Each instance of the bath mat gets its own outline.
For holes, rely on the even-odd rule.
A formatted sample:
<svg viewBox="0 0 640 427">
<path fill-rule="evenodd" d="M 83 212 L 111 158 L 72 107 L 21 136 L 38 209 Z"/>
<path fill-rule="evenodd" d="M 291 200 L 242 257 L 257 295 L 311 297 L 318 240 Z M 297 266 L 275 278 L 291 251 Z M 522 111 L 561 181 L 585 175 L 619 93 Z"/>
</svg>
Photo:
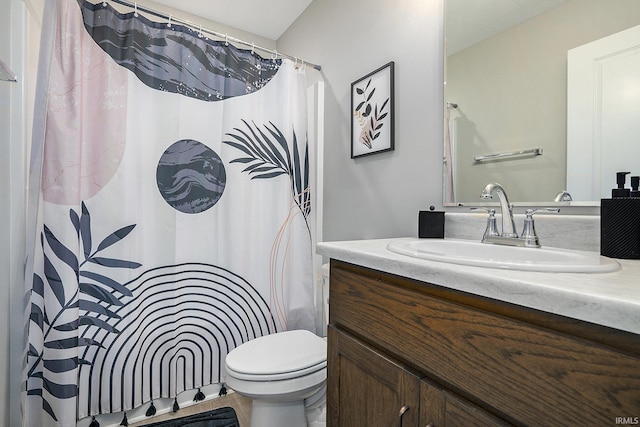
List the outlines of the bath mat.
<svg viewBox="0 0 640 427">
<path fill-rule="evenodd" d="M 229 407 L 225 407 L 202 413 L 196 414 L 176 419 L 159 422 L 147 425 L 147 427 L 239 427 L 237 416 L 233 408 Z"/>
</svg>

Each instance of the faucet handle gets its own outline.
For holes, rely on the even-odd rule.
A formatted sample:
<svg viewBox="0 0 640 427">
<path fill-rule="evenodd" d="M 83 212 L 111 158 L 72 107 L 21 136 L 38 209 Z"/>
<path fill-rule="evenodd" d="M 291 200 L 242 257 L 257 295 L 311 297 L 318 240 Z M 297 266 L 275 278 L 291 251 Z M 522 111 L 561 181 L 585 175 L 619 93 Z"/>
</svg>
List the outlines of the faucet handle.
<svg viewBox="0 0 640 427">
<path fill-rule="evenodd" d="M 536 209 L 526 209 L 524 214 L 528 217 L 532 217 L 532 215 L 536 213 L 541 211 L 553 213 L 557 213 L 560 212 L 560 208 L 540 208 Z"/>
<path fill-rule="evenodd" d="M 489 214 L 485 231 L 482 240 L 483 244 L 486 241 L 487 237 L 494 236 L 498 236 L 500 235 L 497 229 L 497 226 L 495 214 L 495 209 L 491 208 L 476 208 L 474 207 L 470 210 L 484 210 Z"/>
<path fill-rule="evenodd" d="M 524 246 L 529 247 L 540 247 L 539 239 L 536 233 L 534 225 L 533 216 L 536 213 L 541 211 L 557 213 L 561 210 L 558 208 L 541 208 L 539 209 L 525 209 L 525 217 L 523 231 L 521 235 L 521 239 L 524 240 Z"/>
<path fill-rule="evenodd" d="M 496 210 L 494 208 L 476 207 L 471 207 L 470 210 L 483 210 L 491 215 L 495 215 Z"/>
</svg>

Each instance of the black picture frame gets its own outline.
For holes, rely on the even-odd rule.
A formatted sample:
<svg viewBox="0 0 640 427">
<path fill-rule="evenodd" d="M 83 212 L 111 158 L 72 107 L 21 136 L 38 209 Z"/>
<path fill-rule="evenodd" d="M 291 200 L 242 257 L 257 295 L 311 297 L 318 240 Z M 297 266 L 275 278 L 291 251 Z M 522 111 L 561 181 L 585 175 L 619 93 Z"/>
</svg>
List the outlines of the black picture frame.
<svg viewBox="0 0 640 427">
<path fill-rule="evenodd" d="M 355 158 L 395 150 L 394 133 L 394 62 L 392 61 L 355 81 L 351 85 L 351 159 Z"/>
</svg>

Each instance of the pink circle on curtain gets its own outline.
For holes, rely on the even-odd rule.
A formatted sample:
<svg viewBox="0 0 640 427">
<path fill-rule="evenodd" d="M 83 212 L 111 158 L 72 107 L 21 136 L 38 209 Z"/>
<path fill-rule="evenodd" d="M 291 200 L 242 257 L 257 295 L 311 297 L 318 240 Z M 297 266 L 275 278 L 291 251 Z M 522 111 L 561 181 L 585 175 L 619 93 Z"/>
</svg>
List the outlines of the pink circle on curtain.
<svg viewBox="0 0 640 427">
<path fill-rule="evenodd" d="M 42 174 L 42 191 L 44 200 L 51 203 L 76 205 L 96 194 L 112 178 L 120 163 L 125 149 L 127 114 L 127 70 L 117 64 L 93 41 L 84 28 L 74 28 L 74 26 L 83 26 L 82 17 L 76 17 L 80 10 L 76 7 L 65 16 L 59 16 L 61 30 L 57 32 L 51 64 L 45 133 L 44 156 Z"/>
</svg>

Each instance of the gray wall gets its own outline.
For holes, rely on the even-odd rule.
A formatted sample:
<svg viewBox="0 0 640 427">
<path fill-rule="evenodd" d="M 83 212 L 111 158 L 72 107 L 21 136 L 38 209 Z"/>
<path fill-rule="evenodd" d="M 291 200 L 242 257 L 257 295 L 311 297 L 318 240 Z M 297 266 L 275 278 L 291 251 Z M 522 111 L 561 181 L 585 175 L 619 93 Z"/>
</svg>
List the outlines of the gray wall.
<svg viewBox="0 0 640 427">
<path fill-rule="evenodd" d="M 417 235 L 417 211 L 426 209 L 431 205 L 442 206 L 442 91 L 443 73 L 442 26 L 443 0 L 315 0 L 278 41 L 277 50 L 323 66 L 321 76 L 315 71 L 307 71 L 309 80 L 319 77 L 326 82 L 325 102 L 324 203 L 324 241 L 407 236 Z M 350 99 L 351 83 L 390 61 L 395 61 L 395 151 L 350 159 Z"/>
</svg>

